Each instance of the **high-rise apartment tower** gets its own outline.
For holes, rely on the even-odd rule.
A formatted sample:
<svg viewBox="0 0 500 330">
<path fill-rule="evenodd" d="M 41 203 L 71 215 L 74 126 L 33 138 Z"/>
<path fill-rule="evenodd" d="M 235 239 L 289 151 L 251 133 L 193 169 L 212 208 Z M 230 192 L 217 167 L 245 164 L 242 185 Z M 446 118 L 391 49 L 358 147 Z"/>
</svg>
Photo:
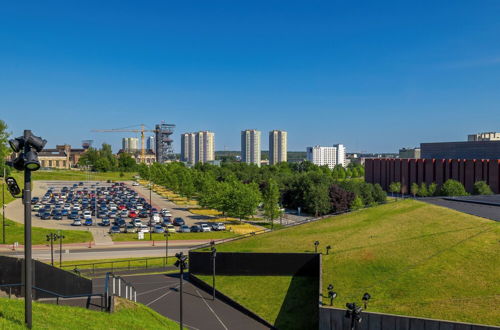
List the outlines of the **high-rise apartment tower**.
<svg viewBox="0 0 500 330">
<path fill-rule="evenodd" d="M 269 164 L 272 165 L 278 164 L 280 162 L 287 162 L 287 131 L 274 130 L 269 132 Z"/>
<path fill-rule="evenodd" d="M 255 164 L 260 166 L 261 160 L 261 132 L 257 130 L 252 130 L 248 129 L 241 132 L 241 161 L 250 164 Z"/>
</svg>

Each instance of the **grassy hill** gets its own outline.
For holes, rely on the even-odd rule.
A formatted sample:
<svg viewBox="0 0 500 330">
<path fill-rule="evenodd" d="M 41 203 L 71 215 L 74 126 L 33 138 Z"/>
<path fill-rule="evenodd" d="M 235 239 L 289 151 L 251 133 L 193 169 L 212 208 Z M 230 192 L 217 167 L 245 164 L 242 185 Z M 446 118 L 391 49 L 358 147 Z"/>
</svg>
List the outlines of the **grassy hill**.
<svg viewBox="0 0 500 330">
<path fill-rule="evenodd" d="M 110 314 L 98 311 L 93 311 L 77 307 L 60 306 L 33 302 L 33 329 L 104 329 L 108 330 L 115 329 L 178 329 L 179 325 L 175 322 L 164 317 L 152 310 L 142 305 L 124 300 L 118 300 L 121 302 L 117 306 L 117 312 Z M 24 301 L 20 299 L 18 300 L 11 300 L 4 298 L 0 298 L 0 329 L 26 329 L 24 325 Z"/>
<path fill-rule="evenodd" d="M 486 324 L 500 324 L 500 312 L 494 308 L 500 304 L 500 244 L 500 227 L 499 223 L 436 206 L 412 200 L 405 200 L 326 219 L 318 222 L 268 233 L 218 246 L 217 251 L 264 252 L 314 252 L 313 241 L 320 241 L 319 249 L 324 252 L 327 245 L 333 247 L 329 255 L 322 254 L 323 266 L 322 283 L 325 296 L 328 284 L 332 283 L 338 295 L 335 305 L 344 307 L 346 302 L 360 302 L 364 291 L 373 295 L 368 310 L 373 311 Z M 262 300 L 262 290 L 246 290 L 243 281 L 253 281 L 252 276 L 241 279 L 237 286 L 221 279 L 218 283 L 219 289 L 240 301 L 253 299 Z M 279 312 L 281 301 L 275 301 L 266 308 L 273 309 L 273 316 Z"/>
</svg>

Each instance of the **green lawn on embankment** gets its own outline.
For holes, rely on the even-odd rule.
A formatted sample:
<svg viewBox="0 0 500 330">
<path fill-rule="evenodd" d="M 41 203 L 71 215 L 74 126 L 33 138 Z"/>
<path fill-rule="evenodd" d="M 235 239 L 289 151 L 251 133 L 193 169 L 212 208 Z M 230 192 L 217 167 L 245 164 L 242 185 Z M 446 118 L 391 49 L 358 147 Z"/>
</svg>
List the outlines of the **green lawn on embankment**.
<svg viewBox="0 0 500 330">
<path fill-rule="evenodd" d="M 368 309 L 372 311 L 476 323 L 500 325 L 500 314 L 496 308 L 500 302 L 500 243 L 500 223 L 414 200 L 404 200 L 322 220 L 317 222 L 277 231 L 216 246 L 218 251 L 257 252 L 314 252 L 313 241 L 320 241 L 319 251 L 323 252 L 322 259 L 322 275 L 323 295 L 327 296 L 326 287 L 332 282 L 337 293 L 336 306 L 344 307 L 346 302 L 361 302 L 362 295 L 368 291 L 372 297 Z M 237 285 L 231 282 L 221 283 L 223 292 L 239 301 L 264 301 L 265 290 L 249 290 L 256 277 L 246 277 L 237 281 Z M 276 315 L 281 308 L 280 303 L 265 306 L 275 311 L 265 311 L 269 315 Z M 267 278 L 269 287 L 280 287 L 278 278 Z M 333 247 L 329 255 L 324 254 L 326 245 Z"/>
<path fill-rule="evenodd" d="M 228 231 L 209 231 L 211 232 L 187 233 L 170 233 L 169 240 L 210 240 L 214 239 L 214 240 L 234 237 L 238 235 Z M 141 241 L 146 242 L 150 240 L 150 234 L 145 232 L 144 236 L 144 240 L 138 240 L 138 233 L 121 233 L 119 234 L 112 234 L 110 235 L 113 241 L 119 242 L 122 241 Z M 152 233 L 152 240 L 164 242 L 165 241 L 165 237 L 163 233 Z"/>
<path fill-rule="evenodd" d="M 146 329 L 179 329 L 178 323 L 168 319 L 147 307 L 120 298 L 116 307 L 116 312 L 110 314 L 105 312 L 93 311 L 78 307 L 62 306 L 33 302 L 33 329 L 104 329 L 108 330 L 117 329 L 135 329 L 139 330 Z M 24 325 L 24 300 L 20 299 L 12 299 L 0 298 L 0 329 L 27 329 Z"/>
</svg>

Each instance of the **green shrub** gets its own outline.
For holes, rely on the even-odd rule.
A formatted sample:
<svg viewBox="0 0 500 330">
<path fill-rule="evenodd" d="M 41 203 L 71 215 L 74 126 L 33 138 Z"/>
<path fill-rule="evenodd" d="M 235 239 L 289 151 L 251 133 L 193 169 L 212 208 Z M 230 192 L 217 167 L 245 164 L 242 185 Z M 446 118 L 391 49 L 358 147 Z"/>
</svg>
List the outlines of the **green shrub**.
<svg viewBox="0 0 500 330">
<path fill-rule="evenodd" d="M 493 193 L 493 192 L 488 184 L 484 181 L 477 181 L 474 185 L 474 195 L 492 195 Z"/>
<path fill-rule="evenodd" d="M 419 187 L 417 183 L 412 183 L 411 188 L 410 186 L 410 190 L 411 194 L 415 197 L 418 193 L 419 189 Z"/>
<path fill-rule="evenodd" d="M 351 209 L 353 210 L 357 210 L 363 208 L 363 202 L 361 198 L 356 196 L 351 205 Z"/>
<path fill-rule="evenodd" d="M 438 193 L 438 187 L 436 183 L 433 183 L 429 185 L 428 190 L 428 196 L 436 196 Z"/>
<path fill-rule="evenodd" d="M 419 187 L 417 194 L 420 197 L 425 197 L 429 196 L 428 190 L 426 184 L 422 182 L 420 186 Z"/>
<path fill-rule="evenodd" d="M 455 180 L 451 179 L 448 179 L 443 185 L 441 189 L 441 194 L 444 196 L 467 196 L 468 194 L 465 189 L 463 185 L 459 182 Z"/>
</svg>

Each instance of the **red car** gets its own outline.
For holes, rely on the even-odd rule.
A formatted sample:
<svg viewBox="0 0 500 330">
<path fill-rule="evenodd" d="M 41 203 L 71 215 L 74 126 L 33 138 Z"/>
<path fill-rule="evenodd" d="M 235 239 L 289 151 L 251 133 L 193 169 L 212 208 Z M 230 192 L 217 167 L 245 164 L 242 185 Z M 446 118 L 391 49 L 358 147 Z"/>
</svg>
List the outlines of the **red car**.
<svg viewBox="0 0 500 330">
<path fill-rule="evenodd" d="M 129 214 L 129 218 L 136 218 L 138 216 L 136 212 L 134 211 L 130 211 Z"/>
</svg>

